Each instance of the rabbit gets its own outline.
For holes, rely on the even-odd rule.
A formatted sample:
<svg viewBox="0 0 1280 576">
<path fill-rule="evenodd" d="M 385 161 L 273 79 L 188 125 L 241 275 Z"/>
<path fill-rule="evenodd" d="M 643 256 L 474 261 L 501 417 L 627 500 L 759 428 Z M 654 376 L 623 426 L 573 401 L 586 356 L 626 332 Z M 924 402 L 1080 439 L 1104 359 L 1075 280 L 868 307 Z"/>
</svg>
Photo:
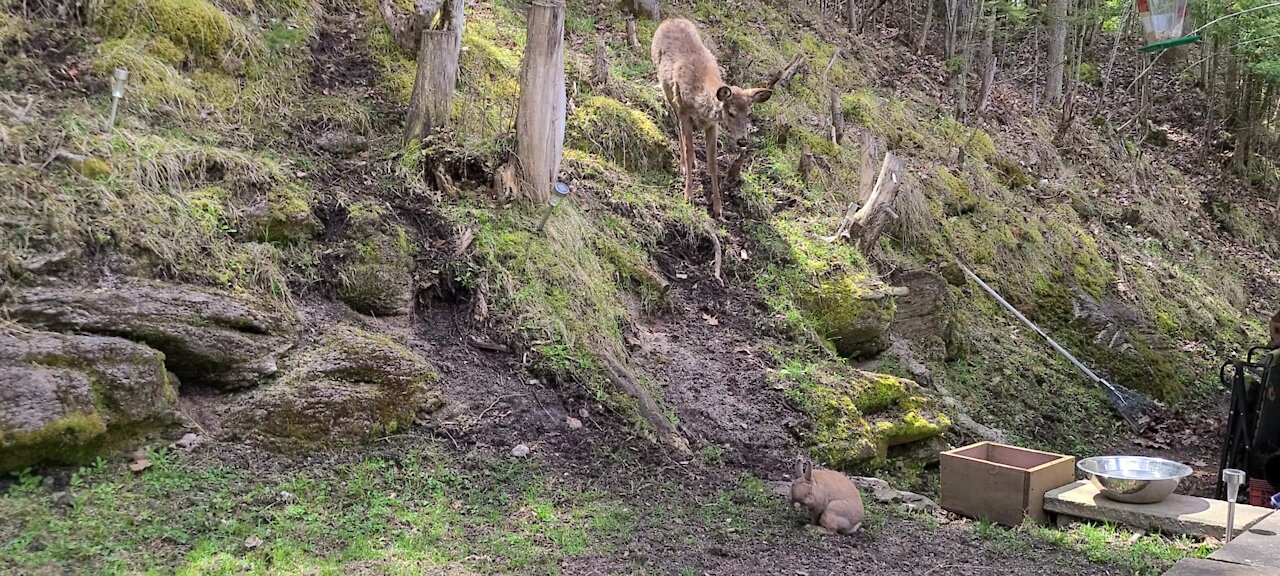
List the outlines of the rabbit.
<svg viewBox="0 0 1280 576">
<path fill-rule="evenodd" d="M 802 460 L 797 465 L 797 476 L 791 486 L 791 501 L 794 508 L 806 507 L 811 515 L 812 521 L 829 534 L 852 534 L 859 530 L 865 517 L 865 513 L 860 492 L 856 486 L 844 475 L 836 471 L 822 469 L 814 470 L 812 464 Z"/>
</svg>

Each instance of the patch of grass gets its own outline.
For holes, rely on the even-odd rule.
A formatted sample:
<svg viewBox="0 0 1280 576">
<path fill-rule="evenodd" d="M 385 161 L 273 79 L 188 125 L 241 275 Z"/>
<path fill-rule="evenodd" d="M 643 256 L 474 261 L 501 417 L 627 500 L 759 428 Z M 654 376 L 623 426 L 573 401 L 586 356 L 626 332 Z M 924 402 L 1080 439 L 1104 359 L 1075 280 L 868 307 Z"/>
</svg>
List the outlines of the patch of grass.
<svg viewBox="0 0 1280 576">
<path fill-rule="evenodd" d="M 42 487 L 40 478 L 26 473 L 0 500 L 0 513 L 8 520 L 0 525 L 0 554 L 5 568 L 28 574 L 74 568 L 99 573 L 153 573 L 204 574 L 272 571 L 280 566 L 329 573 L 512 572 L 557 573 L 561 559 L 591 552 L 605 554 L 633 529 L 635 513 L 615 499 L 550 477 L 535 464 L 497 460 L 462 467 L 432 452 L 410 450 L 393 460 L 371 455 L 327 470 L 319 466 L 272 474 L 198 463 L 184 455 L 152 450 L 152 467 L 138 475 L 101 461 L 74 474 L 66 491 L 58 495 Z"/>
<path fill-rule="evenodd" d="M 1171 537 L 1153 533 L 1136 532 L 1114 525 L 1085 523 L 1075 525 L 1067 529 L 1054 529 L 1032 524 L 1022 526 L 1018 530 L 1042 541 L 1070 550 L 1083 553 L 1091 560 L 1096 562 L 1129 567 L 1136 576 L 1159 576 L 1181 558 L 1205 558 L 1215 550 L 1217 546 L 1189 537 Z M 1014 532 L 996 528 L 997 532 L 1011 534 Z"/>
</svg>

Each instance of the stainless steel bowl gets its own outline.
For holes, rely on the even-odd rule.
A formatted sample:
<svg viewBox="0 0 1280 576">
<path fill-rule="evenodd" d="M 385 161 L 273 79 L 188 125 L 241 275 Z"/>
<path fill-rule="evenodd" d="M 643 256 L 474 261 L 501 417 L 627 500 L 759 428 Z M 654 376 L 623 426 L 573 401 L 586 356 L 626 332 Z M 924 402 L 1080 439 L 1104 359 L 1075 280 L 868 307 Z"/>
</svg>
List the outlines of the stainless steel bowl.
<svg viewBox="0 0 1280 576">
<path fill-rule="evenodd" d="M 1106 456 L 1082 459 L 1076 465 L 1106 498 L 1122 502 L 1142 504 L 1156 503 L 1166 499 L 1178 486 L 1182 479 L 1192 474 L 1192 469 L 1187 465 L 1160 458 L 1136 456 Z"/>
</svg>

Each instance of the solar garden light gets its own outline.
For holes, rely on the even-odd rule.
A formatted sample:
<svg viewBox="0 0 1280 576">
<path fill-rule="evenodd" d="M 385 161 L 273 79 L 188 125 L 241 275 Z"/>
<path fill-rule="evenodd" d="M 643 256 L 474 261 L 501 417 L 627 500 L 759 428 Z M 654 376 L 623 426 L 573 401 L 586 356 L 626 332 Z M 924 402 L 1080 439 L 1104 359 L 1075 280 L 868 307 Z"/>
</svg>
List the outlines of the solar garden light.
<svg viewBox="0 0 1280 576">
<path fill-rule="evenodd" d="M 1238 469 L 1226 469 L 1222 471 L 1222 478 L 1226 484 L 1227 492 L 1228 511 L 1225 541 L 1229 542 L 1233 536 L 1235 506 L 1240 486 L 1244 483 L 1245 477 L 1245 472 Z"/>
<path fill-rule="evenodd" d="M 126 69 L 120 69 L 118 68 L 114 70 L 111 89 L 112 103 L 108 123 L 108 131 L 113 130 L 119 103 L 124 95 L 129 73 Z"/>
<path fill-rule="evenodd" d="M 562 182 L 556 182 L 551 189 L 553 193 L 550 197 L 549 201 L 549 205 L 538 227 L 539 232 L 543 231 L 545 225 L 551 214 L 561 201 L 569 196 L 570 192 L 569 186 Z"/>
</svg>

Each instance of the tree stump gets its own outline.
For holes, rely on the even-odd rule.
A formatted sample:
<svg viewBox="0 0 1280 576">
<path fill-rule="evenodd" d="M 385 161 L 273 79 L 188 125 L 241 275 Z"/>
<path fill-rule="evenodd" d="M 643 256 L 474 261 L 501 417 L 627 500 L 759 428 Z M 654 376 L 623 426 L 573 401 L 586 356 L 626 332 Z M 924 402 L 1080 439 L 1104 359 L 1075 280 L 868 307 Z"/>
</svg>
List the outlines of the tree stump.
<svg viewBox="0 0 1280 576">
<path fill-rule="evenodd" d="M 563 1 L 551 0 L 534 0 L 528 14 L 527 42 L 520 78 L 521 88 L 516 118 L 516 159 L 520 194 L 528 202 L 545 205 L 549 200 L 552 181 L 557 177 L 563 149 L 566 108 L 566 99 L 563 51 L 565 8 Z"/>
<path fill-rule="evenodd" d="M 422 31 L 418 49 L 418 65 L 406 120 L 404 141 L 421 140 L 447 124 L 453 95 L 456 86 L 463 28 L 463 0 L 450 0 L 441 7 L 440 29 L 427 29 Z"/>
</svg>

